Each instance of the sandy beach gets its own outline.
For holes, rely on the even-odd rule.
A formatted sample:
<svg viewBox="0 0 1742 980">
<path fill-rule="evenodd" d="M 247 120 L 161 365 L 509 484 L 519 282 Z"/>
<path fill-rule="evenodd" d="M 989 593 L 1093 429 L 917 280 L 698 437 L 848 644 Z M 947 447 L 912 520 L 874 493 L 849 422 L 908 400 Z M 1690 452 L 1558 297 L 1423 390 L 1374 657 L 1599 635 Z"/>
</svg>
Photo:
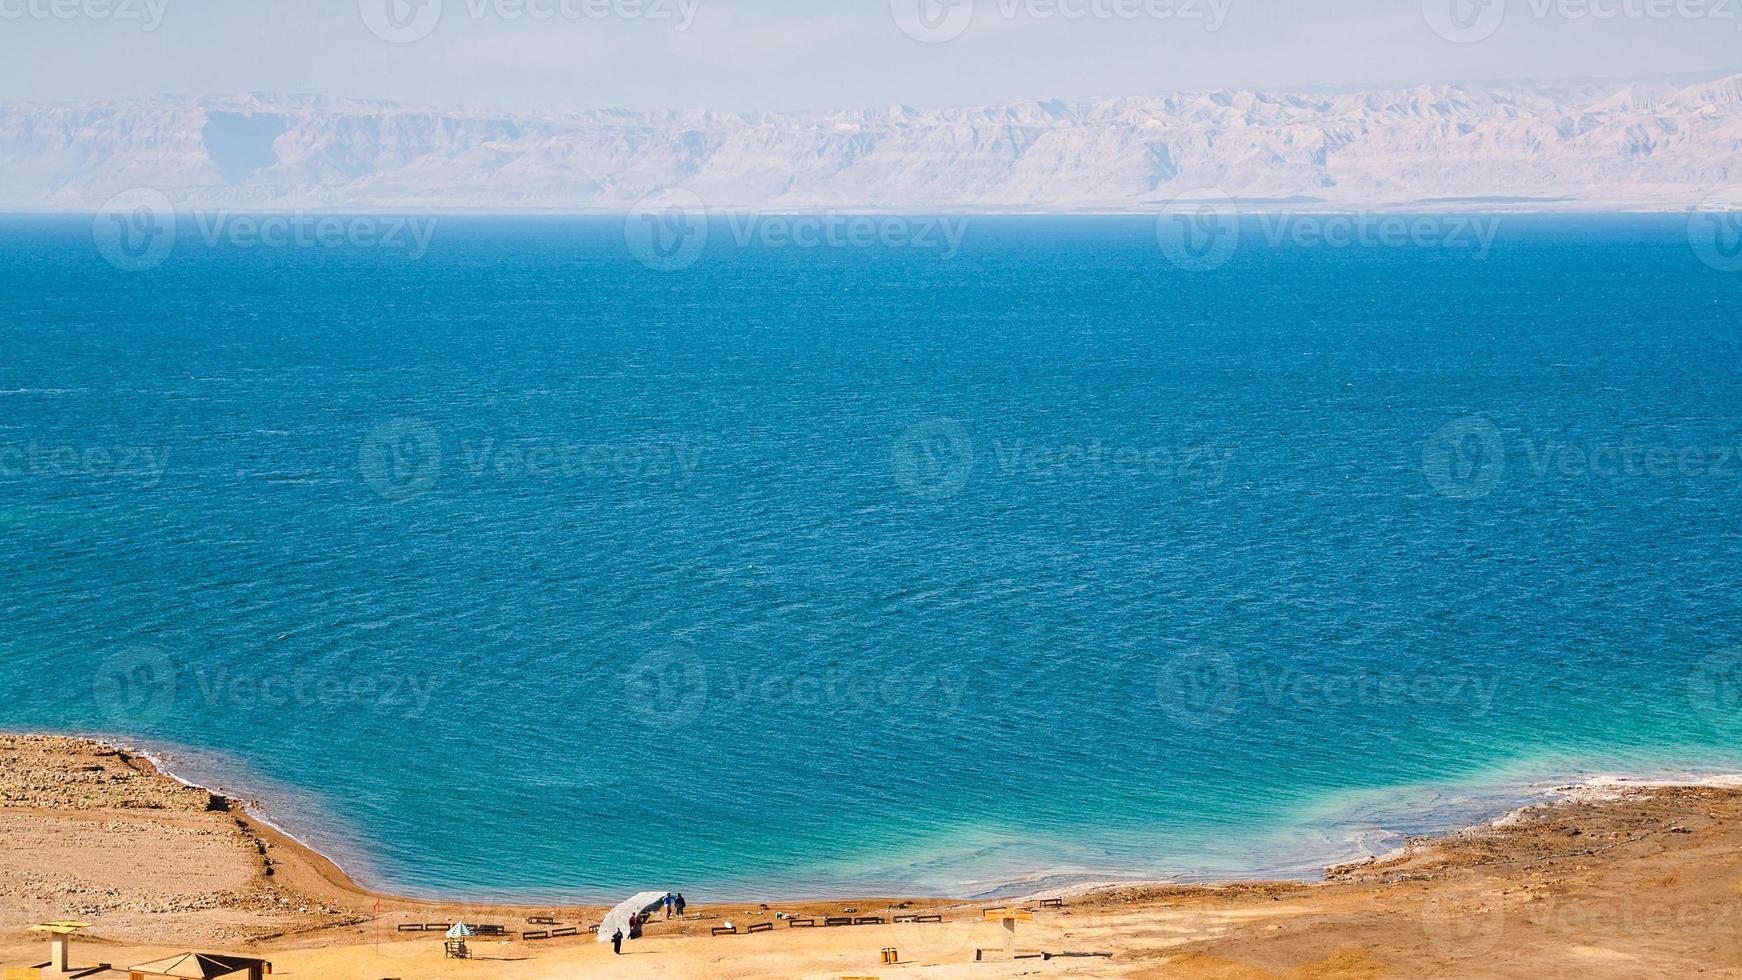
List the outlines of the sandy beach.
<svg viewBox="0 0 1742 980">
<path fill-rule="evenodd" d="M 330 862 L 246 814 L 237 802 L 171 779 L 138 755 L 89 740 L 0 735 L 0 966 L 35 967 L 47 961 L 47 943 L 24 929 L 35 922 L 74 917 L 93 925 L 74 945 L 73 965 L 84 971 L 128 966 L 190 949 L 264 957 L 279 977 L 719 977 L 746 978 L 932 977 L 1488 977 L 1742 975 L 1742 789 L 1725 780 L 1694 786 L 1610 781 L 1565 789 L 1559 800 L 1441 838 L 1421 839 L 1386 857 L 1328 869 L 1324 883 L 1247 883 L 1217 887 L 1118 887 L 1063 897 L 1056 908 L 1031 899 L 1031 917 L 1017 923 L 1017 960 L 1004 958 L 1004 926 L 976 903 L 882 897 L 771 906 L 713 905 L 698 894 L 684 920 L 658 920 L 619 957 L 584 933 L 605 909 L 486 906 L 409 900 L 362 890 Z M 510 937 L 475 939 L 470 961 L 445 960 L 437 936 L 399 931 L 399 924 L 455 921 L 502 924 Z M 884 924 L 792 929 L 777 915 L 882 917 Z M 578 938 L 521 939 L 534 915 L 581 927 Z M 772 931 L 715 937 L 710 930 L 724 924 L 775 923 Z M 936 914 L 942 923 L 893 923 L 897 914 Z M 896 949 L 899 963 L 881 963 L 884 948 Z"/>
</svg>

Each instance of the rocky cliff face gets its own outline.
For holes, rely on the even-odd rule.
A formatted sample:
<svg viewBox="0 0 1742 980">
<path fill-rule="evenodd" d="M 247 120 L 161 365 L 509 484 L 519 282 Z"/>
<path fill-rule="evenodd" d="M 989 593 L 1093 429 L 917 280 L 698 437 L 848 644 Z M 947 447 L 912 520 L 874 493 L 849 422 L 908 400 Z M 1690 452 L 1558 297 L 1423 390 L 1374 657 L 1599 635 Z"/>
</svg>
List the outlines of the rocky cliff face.
<svg viewBox="0 0 1742 980">
<path fill-rule="evenodd" d="M 992 107 L 750 115 L 603 111 L 567 115 L 452 112 L 385 103 L 292 96 L 144 100 L 70 105 L 0 105 L 0 208 L 92 210 L 122 189 L 151 186 L 190 206 L 269 209 L 348 208 L 623 210 L 654 190 L 682 185 L 713 207 L 800 210 L 1142 209 L 1212 189 L 1236 198 L 1360 207 L 1431 205 L 1485 198 L 1531 199 L 1548 206 L 1688 206 L 1742 182 L 1742 80 L 1742 75 L 1694 85 L 1655 83 L 1507 89 L 1436 86 L 1327 94 L 1227 90 L 1080 102 L 1034 102 Z"/>
</svg>

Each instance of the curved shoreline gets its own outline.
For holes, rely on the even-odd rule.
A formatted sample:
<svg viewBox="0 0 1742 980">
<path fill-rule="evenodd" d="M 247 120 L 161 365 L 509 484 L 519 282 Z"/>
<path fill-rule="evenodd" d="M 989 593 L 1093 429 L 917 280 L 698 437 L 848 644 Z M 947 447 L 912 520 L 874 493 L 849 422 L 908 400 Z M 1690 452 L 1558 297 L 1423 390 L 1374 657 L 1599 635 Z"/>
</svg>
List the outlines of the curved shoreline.
<svg viewBox="0 0 1742 980">
<path fill-rule="evenodd" d="M 1321 859 L 1304 857 L 1288 863 L 1291 870 L 1275 867 L 1220 874 L 1150 872 L 1123 879 L 1112 869 L 1040 869 L 1012 878 L 968 882 L 954 892 L 901 897 L 943 901 L 1019 900 L 1086 895 L 1126 888 L 1183 888 L 1276 883 L 1307 884 L 1323 883 L 1329 870 L 1384 862 L 1407 851 L 1421 841 L 1504 823 L 1541 805 L 1608 797 L 1615 789 L 1687 787 L 1742 788 L 1742 773 L 1720 771 L 1698 776 L 1691 770 L 1662 769 L 1644 771 L 1571 773 L 1551 778 L 1503 783 L 1442 784 L 1463 787 L 1473 800 L 1479 787 L 1505 802 L 1471 806 L 1468 817 L 1438 823 L 1414 833 L 1373 828 L 1377 838 L 1395 841 L 1391 847 L 1352 848 L 1353 853 Z M 274 818 L 266 801 L 234 794 L 220 785 L 206 785 L 176 771 L 172 757 L 178 750 L 197 755 L 198 751 L 148 746 L 110 736 L 6 731 L 19 737 L 71 737 L 145 761 L 157 775 L 224 799 L 239 821 L 276 847 L 298 854 L 306 865 L 338 892 L 408 907 L 484 906 L 503 909 L 588 908 L 601 903 L 574 896 L 433 894 L 406 894 L 388 881 L 366 884 L 347 870 L 343 861 Z M 823 902 L 855 899 L 871 892 L 848 887 L 823 894 L 731 896 L 721 900 L 729 903 L 780 902 Z M 1397 788 L 1398 798 L 1408 807 L 1407 788 L 1428 789 L 1432 784 Z"/>
<path fill-rule="evenodd" d="M 1019 980 L 1039 964 L 978 955 L 1000 949 L 1008 934 L 995 911 L 1018 903 L 870 898 L 815 902 L 723 903 L 693 890 L 689 916 L 648 922 L 644 937 L 620 957 L 590 933 L 604 910 L 598 905 L 462 903 L 400 897 L 360 887 L 339 866 L 247 813 L 237 797 L 208 790 L 114 738 L 0 736 L 0 962 L 40 961 L 42 938 L 27 925 L 75 916 L 95 924 L 80 948 L 119 967 L 202 948 L 272 959 L 278 972 L 343 980 L 404 976 L 505 978 L 731 976 L 754 980 L 837 975 L 876 962 L 878 948 L 898 948 L 912 975 Z M 1455 975 L 1551 976 L 1575 961 L 1584 980 L 1614 980 L 1742 969 L 1742 897 L 1742 776 L 1660 779 L 1595 774 L 1507 817 L 1440 837 L 1418 837 L 1393 853 L 1327 868 L 1322 882 L 1238 882 L 1212 886 L 1101 880 L 1041 889 L 1022 903 L 1022 949 L 1071 956 L 1053 970 L 1074 976 L 1130 980 L 1332 976 L 1434 978 Z M 473 939 L 474 963 L 450 965 L 439 936 L 455 921 L 507 930 Z M 791 929 L 794 917 L 864 929 Z M 565 926 L 560 937 L 537 931 L 551 921 Z"/>
</svg>

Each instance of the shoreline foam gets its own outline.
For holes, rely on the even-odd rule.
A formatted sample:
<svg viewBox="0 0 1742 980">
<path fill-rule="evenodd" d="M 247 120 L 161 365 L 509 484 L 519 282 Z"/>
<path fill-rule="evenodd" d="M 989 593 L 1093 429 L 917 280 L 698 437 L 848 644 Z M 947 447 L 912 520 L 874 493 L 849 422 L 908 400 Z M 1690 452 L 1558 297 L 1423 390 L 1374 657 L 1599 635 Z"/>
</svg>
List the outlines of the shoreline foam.
<svg viewBox="0 0 1742 980">
<path fill-rule="evenodd" d="M 1663 767 L 1629 772 L 1571 768 L 1546 778 L 1484 778 L 1363 790 L 1341 799 L 1351 812 L 1402 807 L 1406 813 L 1415 799 L 1418 813 L 1442 809 L 1423 803 L 1423 796 L 1453 800 L 1452 813 L 1412 829 L 1391 829 L 1376 825 L 1358 834 L 1368 839 L 1335 853 L 1328 850 L 1250 868 L 1212 872 L 1158 869 L 1131 872 L 1127 878 L 1117 868 L 1038 868 L 1013 876 L 958 880 L 949 888 L 925 894 L 910 887 L 901 893 L 906 897 L 969 901 L 1078 897 L 1117 889 L 1215 887 L 1260 883 L 1323 884 L 1329 869 L 1383 863 L 1409 852 L 1418 842 L 1483 828 L 1504 827 L 1547 804 L 1613 801 L 1628 789 L 1697 788 L 1742 789 L 1742 772 Z M 222 780 L 191 776 L 177 769 L 177 757 L 203 758 L 202 750 L 143 743 L 111 735 L 5 730 L 6 735 L 72 737 L 148 761 L 156 772 L 182 785 L 224 798 L 239 814 L 334 868 L 357 893 L 419 903 L 523 906 L 590 905 L 607 897 L 512 890 L 495 892 L 408 887 L 373 869 L 364 855 L 366 843 L 336 849 L 320 842 L 328 832 L 295 826 L 274 812 L 270 794 L 226 788 Z M 881 882 L 870 881 L 804 892 L 746 895 L 709 891 L 724 902 L 808 902 L 842 900 L 879 892 Z M 1382 801 L 1355 808 L 1353 800 L 1363 797 Z"/>
<path fill-rule="evenodd" d="M 0 963 L 39 960 L 41 939 L 24 926 L 71 914 L 97 922 L 93 948 L 111 964 L 141 963 L 200 946 L 270 958 L 277 973 L 364 980 L 384 976 L 621 977 L 731 976 L 754 980 L 836 975 L 876 960 L 876 949 L 898 947 L 912 975 L 1016 980 L 1039 964 L 977 955 L 999 947 L 1004 933 L 986 903 L 855 897 L 847 909 L 837 902 L 727 903 L 693 891 L 695 911 L 683 920 L 654 919 L 645 938 L 620 958 L 583 932 L 603 914 L 600 905 L 520 906 L 428 902 L 373 895 L 351 886 L 341 871 L 219 802 L 183 774 L 171 776 L 115 738 L 0 736 L 0 817 L 7 845 L 0 854 Z M 1588 980 L 1742 968 L 1734 881 L 1742 880 L 1742 777 L 1592 774 L 1503 820 L 1437 838 L 1422 838 L 1391 859 L 1330 868 L 1322 883 L 1255 882 L 1202 885 L 1105 880 L 1053 887 L 1062 904 L 1033 908 L 1020 928 L 1024 949 L 1051 951 L 1054 972 L 1096 978 L 1331 976 L 1557 975 L 1575 960 Z M 477 962 L 452 965 L 422 926 L 432 921 L 495 922 L 514 930 L 536 911 L 581 929 L 574 938 L 532 943 L 517 933 L 476 942 Z M 782 917 L 936 914 L 938 925 L 903 925 L 886 918 L 861 928 L 790 930 Z M 766 934 L 723 940 L 711 932 L 724 919 Z"/>
</svg>

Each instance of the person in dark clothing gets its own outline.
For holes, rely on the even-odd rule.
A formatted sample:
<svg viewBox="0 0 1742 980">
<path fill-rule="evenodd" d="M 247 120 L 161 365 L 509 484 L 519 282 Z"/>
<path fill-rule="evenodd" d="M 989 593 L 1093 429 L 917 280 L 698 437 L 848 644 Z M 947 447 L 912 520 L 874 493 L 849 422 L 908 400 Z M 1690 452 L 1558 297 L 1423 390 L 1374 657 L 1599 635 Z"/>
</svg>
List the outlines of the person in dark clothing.
<svg viewBox="0 0 1742 980">
<path fill-rule="evenodd" d="M 686 903 L 685 899 L 682 893 L 677 893 L 674 898 L 673 903 L 675 911 L 679 918 L 683 917 L 685 911 Z"/>
<path fill-rule="evenodd" d="M 636 914 L 631 916 L 629 921 L 630 929 L 628 938 L 632 940 L 637 939 L 641 937 L 641 932 L 642 918 L 640 914 Z"/>
<path fill-rule="evenodd" d="M 620 928 L 613 932 L 611 939 L 614 953 L 620 955 L 623 938 L 623 933 Z"/>
</svg>

